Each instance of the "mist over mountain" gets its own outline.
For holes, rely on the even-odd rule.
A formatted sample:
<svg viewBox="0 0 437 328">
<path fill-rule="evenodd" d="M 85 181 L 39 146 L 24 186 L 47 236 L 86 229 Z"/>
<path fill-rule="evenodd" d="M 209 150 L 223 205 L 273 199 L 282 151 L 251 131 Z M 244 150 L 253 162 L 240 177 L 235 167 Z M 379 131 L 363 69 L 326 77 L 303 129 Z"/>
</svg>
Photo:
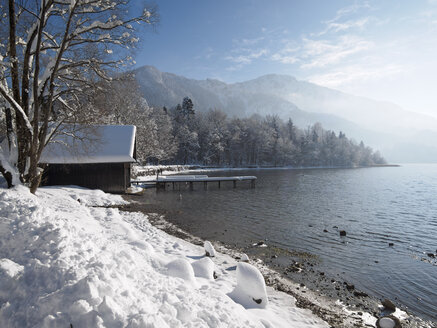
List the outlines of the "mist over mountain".
<svg viewBox="0 0 437 328">
<path fill-rule="evenodd" d="M 187 96 L 191 98 L 197 111 L 206 111 L 212 108 L 221 109 L 230 116 L 246 117 L 255 114 L 277 114 L 283 119 L 291 118 L 297 126 L 304 127 L 319 122 L 326 128 L 337 132 L 341 131 L 358 141 L 362 140 L 372 147 L 380 150 L 389 162 L 437 162 L 437 148 L 433 142 L 437 136 L 437 119 L 432 117 L 407 111 L 394 104 L 351 95 L 304 81 L 300 81 L 291 76 L 271 74 L 244 82 L 229 84 L 214 79 L 198 80 L 190 79 L 170 73 L 162 72 L 152 66 L 145 66 L 135 70 L 134 73 L 139 84 L 141 93 L 150 106 L 163 107 L 172 107 L 179 103 Z"/>
</svg>

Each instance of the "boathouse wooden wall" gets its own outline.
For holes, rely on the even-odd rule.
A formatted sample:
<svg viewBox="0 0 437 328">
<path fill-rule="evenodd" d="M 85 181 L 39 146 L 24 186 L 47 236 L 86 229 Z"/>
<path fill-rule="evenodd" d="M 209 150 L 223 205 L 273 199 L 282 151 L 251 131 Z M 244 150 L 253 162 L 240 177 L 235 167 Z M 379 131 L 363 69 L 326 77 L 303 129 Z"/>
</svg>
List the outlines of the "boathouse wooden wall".
<svg viewBox="0 0 437 328">
<path fill-rule="evenodd" d="M 125 193 L 127 188 L 130 187 L 131 175 L 131 163 L 94 163 L 90 164 L 47 164 L 43 174 L 42 185 L 75 185 L 92 189 L 100 189 L 106 192 L 117 193 Z"/>
</svg>

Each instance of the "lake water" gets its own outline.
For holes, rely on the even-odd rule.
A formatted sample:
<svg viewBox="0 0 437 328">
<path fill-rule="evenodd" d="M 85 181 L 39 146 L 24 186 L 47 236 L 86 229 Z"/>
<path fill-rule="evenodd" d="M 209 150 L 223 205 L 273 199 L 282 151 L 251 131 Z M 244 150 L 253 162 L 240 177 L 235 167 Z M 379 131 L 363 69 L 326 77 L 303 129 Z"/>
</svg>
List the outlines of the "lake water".
<svg viewBox="0 0 437 328">
<path fill-rule="evenodd" d="M 212 184 L 205 192 L 202 184 L 195 185 L 195 191 L 190 190 L 158 192 L 148 191 L 147 196 L 153 202 L 164 204 L 177 212 L 178 225 L 204 238 L 239 244 L 266 238 L 268 244 L 291 250 L 310 252 L 320 257 L 322 267 L 327 273 L 336 274 L 340 272 L 343 277 L 354 283 L 356 287 L 380 298 L 389 298 L 405 305 L 414 313 L 428 319 L 437 320 L 437 260 L 426 255 L 437 251 L 437 165 L 410 164 L 397 167 L 350 169 L 324 169 L 302 170 L 279 169 L 224 171 L 201 173 L 213 176 L 254 175 L 258 177 L 256 188 L 250 189 L 250 182 L 240 182 L 235 190 L 230 183 L 222 183 L 221 189 Z M 338 230 L 345 230 L 348 236 L 340 237 Z"/>
</svg>

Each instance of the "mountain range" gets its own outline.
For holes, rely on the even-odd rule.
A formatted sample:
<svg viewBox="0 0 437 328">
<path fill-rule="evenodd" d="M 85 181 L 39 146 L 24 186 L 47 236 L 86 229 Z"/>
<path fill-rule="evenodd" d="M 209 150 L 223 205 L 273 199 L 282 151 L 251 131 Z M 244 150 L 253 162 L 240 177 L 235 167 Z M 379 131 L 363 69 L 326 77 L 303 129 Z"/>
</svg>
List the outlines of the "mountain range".
<svg viewBox="0 0 437 328">
<path fill-rule="evenodd" d="M 172 107 L 181 102 L 186 95 L 192 99 L 196 111 L 205 111 L 212 108 L 221 109 L 230 116 L 246 117 L 256 113 L 261 115 L 276 114 L 285 120 L 291 118 L 296 125 L 303 127 L 319 122 L 326 128 L 337 132 L 341 131 L 358 142 L 362 140 L 371 147 L 379 150 L 389 162 L 437 162 L 437 146 L 434 142 L 437 138 L 437 118 L 408 111 L 392 103 L 379 101 L 352 95 L 304 81 L 300 81 L 291 76 L 273 74 L 265 75 L 249 81 L 229 84 L 215 79 L 196 80 L 170 73 L 162 72 L 152 66 L 143 66 L 133 71 L 142 95 L 150 106 Z"/>
</svg>

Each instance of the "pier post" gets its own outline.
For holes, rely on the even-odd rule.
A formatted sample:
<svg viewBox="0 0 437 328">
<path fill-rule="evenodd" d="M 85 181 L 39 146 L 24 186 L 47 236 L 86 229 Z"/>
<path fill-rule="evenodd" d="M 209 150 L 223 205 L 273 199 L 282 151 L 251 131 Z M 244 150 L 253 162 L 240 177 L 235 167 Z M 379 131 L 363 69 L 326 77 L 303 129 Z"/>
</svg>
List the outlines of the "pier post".
<svg viewBox="0 0 437 328">
<path fill-rule="evenodd" d="M 175 182 L 172 182 L 173 188 L 174 191 L 175 189 Z"/>
<path fill-rule="evenodd" d="M 161 182 L 156 182 L 157 191 L 158 190 L 164 190 L 165 192 L 165 183 Z"/>
<path fill-rule="evenodd" d="M 204 190 L 207 190 L 207 183 L 205 180 L 204 185 Z"/>
<path fill-rule="evenodd" d="M 194 182 L 189 182 L 190 186 L 190 190 L 193 191 L 194 190 L 193 183 Z"/>
<path fill-rule="evenodd" d="M 255 182 L 256 184 L 255 180 L 251 180 L 251 188 L 255 188 Z"/>
<path fill-rule="evenodd" d="M 221 185 L 221 181 L 218 181 L 218 187 L 220 190 Z"/>
<path fill-rule="evenodd" d="M 234 180 L 233 181 L 233 188 L 236 188 L 236 182 L 238 181 Z"/>
</svg>

